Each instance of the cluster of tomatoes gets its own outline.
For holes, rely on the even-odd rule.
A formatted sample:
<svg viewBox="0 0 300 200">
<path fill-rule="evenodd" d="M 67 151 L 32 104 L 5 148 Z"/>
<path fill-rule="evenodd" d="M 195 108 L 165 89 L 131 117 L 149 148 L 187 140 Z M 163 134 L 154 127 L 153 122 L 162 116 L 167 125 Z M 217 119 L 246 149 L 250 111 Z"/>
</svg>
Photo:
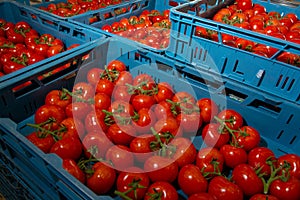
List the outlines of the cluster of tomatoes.
<svg viewBox="0 0 300 200">
<path fill-rule="evenodd" d="M 16 23 L 8 22 L 4 19 L 0 19 L 0 56 L 1 54 L 0 63 L 0 74 L 5 75 L 40 61 L 47 58 L 55 55 L 65 50 L 65 47 L 63 41 L 55 37 L 51 34 L 40 34 L 34 29 L 25 21 L 21 21 Z"/>
<path fill-rule="evenodd" d="M 123 37 L 136 41 L 154 48 L 159 49 L 166 48 L 169 44 L 169 38 L 170 34 L 171 22 L 169 18 L 170 10 L 168 9 L 161 12 L 157 10 L 145 10 L 138 16 L 133 15 L 128 18 L 123 18 L 119 21 L 115 22 L 110 25 L 108 24 L 104 25 L 101 29 L 110 33 L 116 34 Z"/>
<path fill-rule="evenodd" d="M 283 17 L 280 12 L 274 11 L 267 12 L 265 7 L 259 4 L 255 4 L 250 0 L 236 0 L 234 4 L 221 9 L 213 16 L 212 20 L 223 23 L 264 34 L 298 44 L 300 44 L 300 22 L 296 14 L 292 13 L 286 13 Z M 275 47 L 257 43 L 244 38 L 240 38 L 227 34 L 222 34 L 222 43 L 230 46 L 252 52 L 259 55 L 270 58 L 278 51 Z M 277 60 L 296 66 L 300 66 L 300 55 L 295 54 L 288 52 L 282 52 L 277 58 Z M 216 31 L 209 30 L 202 27 L 196 27 L 195 35 L 216 41 L 218 41 L 218 35 Z"/>
<path fill-rule="evenodd" d="M 46 6 L 40 6 L 39 9 L 46 11 L 61 17 L 69 17 L 85 13 L 86 12 L 92 10 L 97 10 L 112 5 L 116 5 L 122 3 L 122 0 L 67 0 L 66 2 L 50 3 Z M 116 12 L 116 14 L 121 14 L 121 12 L 125 12 L 126 8 L 124 8 L 125 10 L 121 9 Z M 110 13 L 105 13 L 106 17 L 109 17 Z"/>
<path fill-rule="evenodd" d="M 261 137 L 255 128 L 245 124 L 244 120 L 241 114 L 231 109 L 225 109 L 220 111 L 215 102 L 209 98 L 196 99 L 192 94 L 184 91 L 175 91 L 169 83 L 165 82 L 156 83 L 150 75 L 142 73 L 134 77 L 123 62 L 114 59 L 104 69 L 96 68 L 89 69 L 85 80 L 74 83 L 72 91 L 65 89 L 50 91 L 45 98 L 45 104 L 37 109 L 34 117 L 35 123 L 27 125 L 35 128 L 34 132 L 26 136 L 30 141 L 46 153 L 55 153 L 63 159 L 63 168 L 75 177 L 98 195 L 104 195 L 119 196 L 123 199 L 166 199 L 175 200 L 180 198 L 177 191 L 181 190 L 190 200 L 203 199 L 241 200 L 247 198 L 252 200 L 265 199 L 284 199 L 295 200 L 300 198 L 300 157 L 295 154 L 286 154 L 276 158 L 272 150 L 266 147 L 259 146 Z M 204 146 L 197 150 L 195 145 L 194 136 L 202 138 Z"/>
</svg>

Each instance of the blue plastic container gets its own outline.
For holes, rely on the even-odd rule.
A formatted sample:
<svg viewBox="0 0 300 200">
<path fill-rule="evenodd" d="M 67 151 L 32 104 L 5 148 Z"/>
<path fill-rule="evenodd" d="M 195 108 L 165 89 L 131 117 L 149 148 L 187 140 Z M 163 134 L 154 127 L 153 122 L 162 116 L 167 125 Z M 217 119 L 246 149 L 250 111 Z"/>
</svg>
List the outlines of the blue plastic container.
<svg viewBox="0 0 300 200">
<path fill-rule="evenodd" d="M 67 3 L 67 0 L 53 0 L 49 1 L 45 0 L 42 0 L 36 3 L 31 2 L 33 1 L 25 0 L 16 0 L 20 3 L 22 3 L 31 7 L 38 10 L 43 13 L 59 19 L 62 20 L 67 20 L 75 18 L 78 16 L 82 16 L 86 15 L 86 12 L 81 14 L 76 15 L 68 17 L 65 17 L 54 14 L 46 11 L 40 8 L 48 8 L 46 7 L 50 4 L 65 3 Z M 120 4 L 112 5 L 107 6 L 96 10 L 99 12 L 108 7 L 110 7 L 114 9 L 121 8 L 123 7 L 119 5 L 121 5 L 125 2 L 129 2 L 129 0 L 122 0 L 122 1 Z M 87 12 L 91 12 L 93 11 L 89 11 Z"/>
<path fill-rule="evenodd" d="M 105 39 L 104 35 L 85 28 L 44 15 L 38 12 L 14 2 L 2 1 L 0 4 L 1 17 L 8 21 L 15 23 L 19 21 L 25 21 L 29 23 L 33 29 L 37 30 L 41 34 L 48 33 L 62 40 L 67 47 L 68 47 L 74 44 L 80 44 L 80 46 L 74 48 L 63 52 L 49 58 L 47 58 L 41 61 L 9 74 L 0 77 L 0 111 L 1 109 L 0 117 L 5 117 L 9 116 L 16 119 L 20 116 L 19 114 L 20 110 L 16 109 L 15 112 L 10 112 L 9 107 L 14 106 L 20 108 L 23 112 L 32 114 L 31 108 L 24 108 L 23 105 L 16 105 L 12 99 L 21 94 L 16 94 L 12 89 L 20 84 L 20 78 L 24 74 L 34 74 L 35 70 L 42 68 L 45 73 L 49 72 L 65 64 L 73 62 L 73 60 L 78 60 L 78 61 L 94 47 L 97 43 L 97 41 Z"/>
<path fill-rule="evenodd" d="M 34 29 L 40 34 L 48 33 L 53 35 L 53 36 L 62 40 L 67 48 L 74 44 L 80 44 L 80 46 L 70 50 L 61 53 L 49 58 L 43 60 L 27 67 L 10 74 L 0 77 L 0 83 L 5 80 L 11 79 L 17 75 L 23 73 L 27 71 L 54 61 L 65 56 L 75 52 L 79 49 L 89 46 L 94 40 L 102 39 L 106 37 L 102 34 L 89 30 L 83 28 L 70 23 L 58 20 L 47 15 L 44 15 L 30 8 L 18 3 L 10 1 L 0 1 L 0 7 L 1 17 L 7 21 L 14 23 L 21 21 L 25 21 Z"/>
<path fill-rule="evenodd" d="M 191 74 L 181 70 L 187 65 L 181 62 L 176 62 L 168 58 L 132 45 L 128 43 L 121 42 L 114 38 L 108 38 L 91 51 L 89 55 L 89 59 L 84 61 L 79 68 L 73 70 L 58 77 L 53 77 L 52 81 L 46 84 L 39 83 L 40 85 L 35 90 L 31 90 L 23 94 L 21 98 L 16 98 L 14 102 L 30 105 L 35 105 L 35 110 L 44 103 L 45 94 L 52 89 L 60 89 L 66 85 L 70 88 L 75 81 L 85 81 L 87 71 L 93 67 L 102 67 L 110 61 L 116 59 L 123 61 L 134 76 L 142 73 L 146 73 L 152 76 L 156 82 L 161 82 L 165 81 L 171 84 L 176 91 L 186 91 L 192 94 L 198 99 L 206 97 L 212 98 L 217 103 L 221 110 L 228 108 L 234 109 L 242 114 L 246 123 L 256 128 L 260 133 L 262 137 L 261 146 L 267 146 L 273 150 L 277 156 L 283 155 L 285 153 L 293 153 L 300 154 L 299 148 L 300 142 L 299 132 L 300 128 L 299 120 L 300 116 L 300 109 L 298 105 L 271 95 L 266 94 L 229 79 L 213 75 L 203 70 L 198 72 L 198 74 Z M 25 124 L 29 123 L 33 123 L 33 114 L 29 116 L 20 112 L 21 118 L 19 122 L 10 118 L 0 118 L 0 139 L 1 151 L 7 157 L 19 168 L 22 173 L 29 174 L 40 187 L 40 191 L 44 188 L 44 194 L 56 198 L 60 197 L 70 199 L 110 199 L 110 196 L 98 196 L 62 168 L 62 160 L 57 156 L 53 154 L 45 154 L 24 137 L 34 130 Z M 202 141 L 200 137 L 196 137 L 194 143 L 198 149 L 202 147 Z M 27 74 L 33 82 L 38 75 L 41 69 L 32 75 Z M 26 75 L 20 79 L 21 82 L 27 80 Z M 9 109 L 14 110 L 19 108 L 12 106 Z"/>
<path fill-rule="evenodd" d="M 101 33 L 111 37 L 115 37 L 121 40 L 129 40 L 119 36 L 112 33 L 109 33 L 100 29 L 106 24 L 110 25 L 114 22 L 118 22 L 123 18 L 128 18 L 131 16 L 138 16 L 145 10 L 153 10 L 155 9 L 162 12 L 163 11 L 187 2 L 187 0 L 162 0 L 164 1 L 156 0 L 134 0 L 132 1 L 123 3 L 122 5 L 118 6 L 118 8 L 112 7 L 105 8 L 99 11 L 91 11 L 83 15 L 77 16 L 72 17 L 69 21 L 73 23 L 81 26 L 88 29 L 89 28 L 93 30 Z M 147 45 L 142 44 L 137 42 L 131 41 L 135 45 L 137 44 L 146 49 L 153 51 L 157 53 L 163 53 L 165 49 L 156 49 Z M 114 15 L 115 9 L 126 8 L 128 12 L 118 15 Z M 90 19 L 94 18 L 98 19 L 91 24 L 90 20 Z M 106 18 L 105 15 L 110 12 L 110 18 Z"/>
<path fill-rule="evenodd" d="M 0 194 L 0 199 L 14 200 L 21 199 L 27 200 L 34 199 L 41 199 L 32 189 L 31 185 L 26 184 L 17 174 L 21 174 L 18 170 L 5 155 L 0 152 L 0 189 L 1 187 Z"/>
<path fill-rule="evenodd" d="M 184 62 L 193 66 L 186 70 L 195 71 L 202 69 L 214 74 L 218 74 L 236 81 L 240 82 L 264 92 L 278 96 L 293 102 L 300 103 L 300 68 L 276 60 L 277 56 L 282 52 L 287 51 L 300 55 L 300 45 L 290 42 L 232 26 L 216 22 L 210 19 L 218 10 L 226 5 L 230 5 L 234 0 L 221 1 L 217 1 L 216 5 L 208 9 L 203 1 L 198 0 L 172 8 L 170 16 L 172 24 L 170 40 L 170 45 L 166 51 L 166 55 L 171 58 Z M 220 39 L 222 33 L 225 33 L 274 47 L 280 51 L 270 58 L 263 57 L 247 51 L 232 47 L 223 44 L 221 39 L 217 42 L 199 37 L 194 35 L 196 26 L 198 26 L 217 31 Z M 297 14 L 300 18 L 300 7 L 286 6 L 273 3 L 269 1 L 253 0 L 253 3 L 258 3 L 266 7 L 267 11 L 277 11 L 283 14 L 291 12 Z M 190 8 L 195 8 L 197 5 L 200 9 L 200 17 L 190 10 Z M 207 18 L 202 16 L 210 16 Z"/>
</svg>

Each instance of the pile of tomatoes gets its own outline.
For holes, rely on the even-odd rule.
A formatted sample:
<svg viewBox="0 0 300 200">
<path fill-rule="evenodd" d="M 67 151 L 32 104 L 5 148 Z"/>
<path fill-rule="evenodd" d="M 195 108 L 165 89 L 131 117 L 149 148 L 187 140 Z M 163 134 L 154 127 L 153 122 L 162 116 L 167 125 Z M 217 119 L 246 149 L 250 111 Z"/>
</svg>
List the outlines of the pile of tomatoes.
<svg viewBox="0 0 300 200">
<path fill-rule="evenodd" d="M 65 50 L 65 45 L 63 41 L 48 33 L 40 34 L 34 29 L 26 22 L 22 21 L 15 23 L 9 22 L 3 19 L 0 19 L 0 75 L 8 74 L 32 64 L 38 62 L 62 52 Z M 76 44 L 74 47 L 78 45 Z"/>
<path fill-rule="evenodd" d="M 265 7 L 259 4 L 251 2 L 253 0 L 236 0 L 234 4 L 221 9 L 211 19 L 217 22 L 224 23 L 241 28 L 253 31 L 275 37 L 284 40 L 298 44 L 300 44 L 300 22 L 296 14 L 292 13 L 287 13 L 283 16 L 278 11 L 271 11 L 267 12 Z M 275 47 L 257 43 L 244 38 L 240 38 L 227 34 L 222 34 L 222 43 L 230 46 L 252 52 L 261 56 L 270 58 L 278 51 Z M 282 52 L 277 58 L 276 60 L 300 67 L 300 55 L 288 52 Z M 218 33 L 215 31 L 209 30 L 202 27 L 196 27 L 195 34 L 197 36 L 202 37 L 216 41 L 218 41 Z"/>
<path fill-rule="evenodd" d="M 88 11 L 101 9 L 111 5 L 116 5 L 122 3 L 122 0 L 68 0 L 65 2 L 50 3 L 46 6 L 40 6 L 39 9 L 46 11 L 61 17 L 71 17 L 77 15 L 82 14 Z M 126 12 L 126 8 L 117 10 L 116 14 L 120 14 Z M 106 17 L 109 17 L 110 13 L 105 13 Z"/>
<path fill-rule="evenodd" d="M 244 122 L 243 116 L 235 110 L 229 109 L 220 110 L 214 101 L 209 98 L 196 99 L 192 94 L 184 91 L 175 91 L 168 82 L 155 82 L 151 76 L 143 73 L 133 76 L 124 63 L 113 59 L 105 68 L 89 68 L 85 80 L 74 83 L 72 91 L 65 89 L 50 91 L 45 98 L 45 103 L 35 111 L 34 123 L 27 125 L 35 128 L 34 132 L 26 136 L 30 141 L 44 152 L 57 154 L 63 161 L 63 168 L 97 194 L 102 195 L 119 196 L 123 199 L 166 199 L 175 200 L 181 198 L 176 191 L 181 190 L 189 200 L 204 199 L 236 200 L 249 199 L 253 200 L 264 199 L 284 199 L 295 200 L 300 198 L 300 156 L 295 154 L 287 154 L 277 157 L 271 149 L 260 146 L 261 137 L 257 130 Z M 203 143 L 203 147 L 196 149 L 196 143 Z M 202 138 L 201 142 L 192 138 Z"/>
<path fill-rule="evenodd" d="M 157 10 L 145 10 L 138 16 L 133 15 L 128 18 L 122 18 L 120 21 L 114 22 L 110 25 L 108 24 L 104 25 L 101 29 L 107 32 L 115 34 L 141 43 L 156 49 L 161 49 L 166 48 L 169 44 L 170 30 L 171 26 L 171 22 L 169 16 L 171 10 L 168 9 L 161 12 Z"/>
</svg>

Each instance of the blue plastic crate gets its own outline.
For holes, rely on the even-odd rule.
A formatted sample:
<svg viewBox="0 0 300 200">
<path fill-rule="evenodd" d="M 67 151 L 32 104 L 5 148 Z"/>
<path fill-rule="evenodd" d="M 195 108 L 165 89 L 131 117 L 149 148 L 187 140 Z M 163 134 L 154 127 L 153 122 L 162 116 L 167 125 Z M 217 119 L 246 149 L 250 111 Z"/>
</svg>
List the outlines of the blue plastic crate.
<svg viewBox="0 0 300 200">
<path fill-rule="evenodd" d="M 5 155 L 0 152 L 0 189 L 1 187 L 0 194 L 0 199 L 15 200 L 21 199 L 28 200 L 37 199 L 41 199 L 31 188 L 30 184 L 27 183 L 18 176 L 19 172 L 15 165 L 11 163 L 11 161 L 6 158 Z"/>
<path fill-rule="evenodd" d="M 68 17 L 65 17 L 54 14 L 50 12 L 48 12 L 40 8 L 48 8 L 46 7 L 50 4 L 55 4 L 63 2 L 63 3 L 67 3 L 67 0 L 53 0 L 49 1 L 45 0 L 42 0 L 38 2 L 33 3 L 32 1 L 26 0 L 18 0 L 19 3 L 22 3 L 28 6 L 31 6 L 31 8 L 36 9 L 43 13 L 59 19 L 62 20 L 67 20 L 75 18 L 78 16 L 82 16 L 86 15 L 86 12 L 84 13 Z M 125 2 L 131 1 L 129 0 L 121 0 L 123 1 L 119 4 L 114 5 L 110 5 L 96 10 L 99 12 L 108 7 L 115 9 L 120 8 L 122 8 L 123 7 L 119 5 L 121 5 Z M 89 11 L 87 12 L 91 12 L 93 11 Z"/>
<path fill-rule="evenodd" d="M 105 8 L 99 11 L 92 11 L 87 13 L 83 15 L 77 16 L 72 17 L 69 21 L 75 24 L 82 26 L 87 29 L 90 28 L 93 30 L 101 33 L 111 37 L 115 37 L 120 40 L 127 39 L 123 37 L 104 31 L 101 28 L 106 24 L 110 25 L 114 22 L 118 22 L 123 18 L 128 18 L 131 16 L 138 16 L 145 10 L 153 10 L 155 9 L 159 11 L 163 11 L 187 2 L 189 0 L 133 0 L 135 1 L 126 2 L 119 6 Z M 156 49 L 152 47 L 136 42 L 132 41 L 133 45 L 137 44 L 146 49 L 153 51 L 157 53 L 163 53 L 164 49 Z M 120 9 L 121 8 L 125 8 L 129 11 L 119 15 L 114 14 L 116 9 Z M 106 19 L 106 13 L 110 13 L 110 17 Z M 96 18 L 96 21 L 90 22 L 91 18 Z"/>
<path fill-rule="evenodd" d="M 15 106 L 27 114 L 32 114 L 33 105 L 28 108 L 22 107 L 25 105 L 16 105 L 13 99 L 23 94 L 16 94 L 13 90 L 13 88 L 21 84 L 21 78 L 23 74 L 34 74 L 34 71 L 42 68 L 45 74 L 63 65 L 71 62 L 74 60 L 80 61 L 81 58 L 97 45 L 97 41 L 100 41 L 106 38 L 103 34 L 92 31 L 67 22 L 61 21 L 39 13 L 31 9 L 24 7 L 19 4 L 12 2 L 2 1 L 0 4 L 1 17 L 8 21 L 15 23 L 19 21 L 26 21 L 36 30 L 41 34 L 45 33 L 49 33 L 62 40 L 67 47 L 74 44 L 79 44 L 81 45 L 70 50 L 68 50 L 46 59 L 9 74 L 0 77 L 0 108 L 1 110 L 0 117 L 12 117 L 17 120 L 23 114 L 19 114 L 18 109 L 11 113 L 9 109 L 11 106 Z"/>
<path fill-rule="evenodd" d="M 207 97 L 211 98 L 217 103 L 221 110 L 228 108 L 234 109 L 242 114 L 247 124 L 256 128 L 260 133 L 262 137 L 261 146 L 267 146 L 273 150 L 277 156 L 283 155 L 285 153 L 293 153 L 300 154 L 299 150 L 300 140 L 299 134 L 300 126 L 298 120 L 300 117 L 299 106 L 295 104 L 276 97 L 276 96 L 266 94 L 234 81 L 211 74 L 205 71 L 198 71 L 199 74 L 191 74 L 179 69 L 184 69 L 185 64 L 181 62 L 175 62 L 169 58 L 157 54 L 118 40 L 114 38 L 108 38 L 91 51 L 89 55 L 89 59 L 82 63 L 81 67 L 77 68 L 72 71 L 72 79 L 68 73 L 54 79 L 49 85 L 41 85 L 35 90 L 24 94 L 23 98 L 16 100 L 31 104 L 35 104 L 36 108 L 44 103 L 45 94 L 52 89 L 61 89 L 66 81 L 70 86 L 76 82 L 73 81 L 82 81 L 86 80 L 86 74 L 89 69 L 93 67 L 102 67 L 111 60 L 116 59 L 123 61 L 134 76 L 142 73 L 146 73 L 152 76 L 156 82 L 161 82 L 165 81 L 169 83 L 174 87 L 175 91 L 186 91 L 194 95 L 197 99 Z M 70 199 L 109 199 L 109 196 L 100 196 L 95 194 L 85 186 L 78 181 L 62 168 L 62 160 L 54 154 L 45 154 L 24 137 L 34 130 L 25 124 L 29 123 L 33 123 L 34 115 L 28 116 L 24 115 L 20 122 L 7 118 L 0 118 L 0 143 L 2 151 L 12 160 L 15 160 L 22 169 L 24 174 L 28 170 L 35 173 L 35 177 L 42 178 L 34 181 L 43 181 L 43 184 L 49 185 L 48 190 L 44 194 L 51 194 L 55 197 L 60 196 Z M 202 143 L 201 137 L 196 137 L 194 143 L 197 148 L 202 148 Z M 13 110 L 17 107 L 9 107 Z"/>
<path fill-rule="evenodd" d="M 85 29 L 79 26 L 73 24 L 58 20 L 47 15 L 44 15 L 32 9 L 18 3 L 10 1 L 0 1 L 0 7 L 1 17 L 7 21 L 14 23 L 21 21 L 25 21 L 34 29 L 40 34 L 48 33 L 63 41 L 66 47 L 66 48 L 74 44 L 80 44 L 80 46 L 70 50 L 65 51 L 52 57 L 45 59 L 32 65 L 26 67 L 13 73 L 8 74 L 0 78 L 0 82 L 10 79 L 21 73 L 52 62 L 58 59 L 66 56 L 70 54 L 75 52 L 80 49 L 88 46 L 95 40 L 103 39 L 106 37 L 104 35 L 90 30 Z"/>
<path fill-rule="evenodd" d="M 216 5 L 211 9 L 207 9 L 203 1 L 195 1 L 172 8 L 170 16 L 172 25 L 169 48 L 166 51 L 166 55 L 171 58 L 190 64 L 193 66 L 186 70 L 195 71 L 199 69 L 203 69 L 215 74 L 220 74 L 227 77 L 255 88 L 261 91 L 275 95 L 299 104 L 300 102 L 300 69 L 292 65 L 277 61 L 276 58 L 281 52 L 288 51 L 300 55 L 300 45 L 290 42 L 250 31 L 225 24 L 219 23 L 204 17 L 205 15 L 212 17 L 219 9 L 225 5 L 230 5 L 234 0 L 221 1 L 217 1 Z M 204 27 L 208 29 L 217 31 L 220 39 L 222 33 L 228 34 L 243 38 L 274 47 L 280 51 L 270 58 L 263 57 L 250 52 L 246 51 L 223 44 L 222 41 L 216 42 L 199 37 L 194 35 L 196 26 Z M 266 7 L 267 11 L 277 11 L 283 14 L 291 12 L 297 14 L 300 18 L 300 7 L 284 6 L 267 1 L 257 0 L 253 0 L 253 3 L 258 3 Z M 200 17 L 188 9 L 199 6 L 200 10 Z"/>
</svg>

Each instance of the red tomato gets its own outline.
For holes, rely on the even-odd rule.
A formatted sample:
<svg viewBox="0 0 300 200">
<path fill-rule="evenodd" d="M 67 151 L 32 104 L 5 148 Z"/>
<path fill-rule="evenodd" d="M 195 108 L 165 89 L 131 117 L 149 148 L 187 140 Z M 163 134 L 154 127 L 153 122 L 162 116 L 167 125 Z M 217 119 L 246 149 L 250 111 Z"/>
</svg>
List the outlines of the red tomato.
<svg viewBox="0 0 300 200">
<path fill-rule="evenodd" d="M 130 149 L 134 154 L 135 160 L 136 160 L 141 163 L 144 163 L 147 159 L 153 155 L 151 145 L 151 143 L 155 141 L 155 137 L 151 134 L 142 134 L 133 139 L 130 144 Z"/>
<path fill-rule="evenodd" d="M 247 11 L 246 10 L 252 9 L 253 5 L 252 0 L 238 0 L 237 3 L 238 10 L 239 9 L 243 11 Z"/>
<path fill-rule="evenodd" d="M 63 159 L 62 167 L 67 171 L 73 176 L 80 181 L 80 182 L 85 183 L 86 177 L 84 173 L 79 167 L 75 161 L 71 159 Z"/>
<path fill-rule="evenodd" d="M 114 167 L 117 171 L 123 171 L 128 168 L 134 166 L 134 158 L 133 154 L 127 146 L 121 145 L 112 145 L 107 151 L 105 156 L 106 160 L 107 160 L 111 161 Z"/>
<path fill-rule="evenodd" d="M 220 173 L 223 171 L 224 163 L 224 158 L 223 156 L 218 149 L 210 147 L 206 147 L 201 149 L 200 149 L 197 154 L 196 160 L 196 164 L 203 172 L 205 177 L 211 177 L 215 176 L 214 173 Z"/>
<path fill-rule="evenodd" d="M 96 93 L 94 97 L 94 105 L 95 109 L 104 110 L 102 109 L 106 110 L 110 107 L 111 101 L 111 100 L 110 96 L 104 93 Z"/>
<path fill-rule="evenodd" d="M 230 134 L 226 131 L 224 132 L 221 127 L 220 129 L 220 124 L 215 123 L 211 123 L 204 126 L 204 127 L 202 131 L 202 138 L 204 142 L 207 146 L 214 147 L 219 149 L 220 148 L 224 145 L 228 143 L 230 139 Z"/>
<path fill-rule="evenodd" d="M 204 192 L 205 193 L 196 193 L 192 195 L 191 194 L 188 198 L 188 200 L 214 200 L 213 196 L 208 193 Z"/>
<path fill-rule="evenodd" d="M 242 118 L 241 114 L 234 110 L 230 109 L 225 109 L 227 110 L 223 110 L 216 116 L 220 119 L 222 124 L 224 123 L 227 127 L 234 130 L 238 130 L 243 124 L 243 116 Z"/>
<path fill-rule="evenodd" d="M 125 196 L 130 198 L 133 199 L 143 199 L 146 194 L 147 191 L 150 184 L 150 180 L 148 176 L 141 168 L 136 167 L 132 167 L 128 169 L 127 169 L 119 174 L 116 181 L 116 185 L 117 189 L 114 193 L 120 196 L 121 197 Z"/>
<path fill-rule="evenodd" d="M 114 84 L 109 80 L 105 79 L 100 79 L 97 84 L 96 87 L 96 93 L 104 93 L 108 95 L 109 96 L 111 96 L 113 92 L 114 88 Z"/>
<path fill-rule="evenodd" d="M 208 193 L 212 195 L 214 199 L 219 200 L 243 200 L 243 193 L 240 187 L 226 179 L 225 177 L 221 176 L 215 176 L 210 182 L 208 186 Z"/>
<path fill-rule="evenodd" d="M 135 77 L 133 81 L 133 86 L 136 86 L 138 91 L 143 90 L 146 92 L 155 88 L 156 84 L 154 80 L 150 75 L 146 74 L 140 74 L 136 76 Z"/>
<path fill-rule="evenodd" d="M 108 128 L 104 120 L 105 119 L 105 115 L 102 111 L 92 110 L 90 112 L 85 115 L 84 124 L 85 124 L 85 128 L 87 132 L 94 131 L 103 131 L 103 132 L 107 131 L 107 127 Z"/>
<path fill-rule="evenodd" d="M 300 185 L 300 180 L 295 177 L 290 177 L 287 181 L 283 181 L 280 179 L 274 180 L 271 184 L 269 189 L 269 193 L 274 196 L 281 200 L 299 200 L 300 198 L 300 189 L 299 191 Z"/>
<path fill-rule="evenodd" d="M 84 120 L 89 112 L 90 112 L 92 108 L 91 107 L 89 104 L 82 102 L 74 102 L 70 104 L 68 104 L 65 108 L 65 110 L 67 117 L 73 117 L 78 119 L 84 121 Z"/>
<path fill-rule="evenodd" d="M 94 67 L 96 68 L 92 68 L 88 71 L 87 76 L 87 80 L 91 85 L 95 86 L 98 82 L 98 81 L 100 78 L 101 73 L 105 70 L 98 68 Z"/>
<path fill-rule="evenodd" d="M 34 120 L 36 124 L 40 124 L 43 123 L 43 127 L 47 127 L 51 129 L 49 130 L 54 130 L 58 129 L 58 125 L 67 117 L 63 108 L 57 105 L 46 105 L 44 104 L 37 109 L 35 113 Z"/>
<path fill-rule="evenodd" d="M 49 92 L 48 92 L 45 98 L 45 104 L 48 105 L 58 105 L 63 108 L 66 108 L 66 106 L 72 103 L 72 98 L 66 91 L 62 90 L 53 90 Z"/>
<path fill-rule="evenodd" d="M 112 97 L 113 101 L 119 100 L 122 101 L 126 102 L 130 102 L 131 99 L 133 95 L 129 93 L 131 92 L 129 91 L 128 90 L 128 86 L 124 85 L 117 85 L 117 87 L 116 85 L 112 94 Z"/>
<path fill-rule="evenodd" d="M 200 110 L 200 114 L 202 119 L 204 123 L 209 123 L 212 119 L 213 121 L 214 116 L 216 116 L 218 112 L 218 108 L 216 104 L 212 99 L 208 98 L 202 98 L 197 101 L 197 104 Z"/>
<path fill-rule="evenodd" d="M 115 70 L 119 72 L 124 71 L 126 71 L 126 65 L 121 61 L 117 60 L 114 60 L 110 61 L 107 65 L 106 69 L 111 70 Z"/>
<path fill-rule="evenodd" d="M 128 146 L 130 143 L 134 138 L 136 134 L 136 131 L 133 125 L 128 124 L 124 125 L 118 124 L 112 124 L 108 129 L 106 133 L 106 136 L 116 145 L 123 145 Z"/>
<path fill-rule="evenodd" d="M 113 144 L 110 141 L 106 136 L 104 132 L 100 131 L 91 131 L 86 134 L 82 140 L 82 144 L 84 149 L 85 156 L 89 159 L 92 155 L 95 158 L 104 158 L 107 151 Z"/>
<path fill-rule="evenodd" d="M 199 112 L 186 113 L 182 112 L 178 114 L 176 118 L 177 122 L 182 129 L 185 135 L 188 136 L 194 136 L 196 135 L 199 128 L 201 127 L 202 123 L 202 119 Z"/>
<path fill-rule="evenodd" d="M 240 147 L 236 147 L 229 144 L 224 144 L 220 149 L 220 151 L 223 156 L 225 161 L 225 165 L 233 169 L 236 166 L 243 163 L 247 163 L 247 153 L 244 149 Z"/>
<path fill-rule="evenodd" d="M 174 97 L 174 92 L 172 87 L 169 83 L 165 82 L 161 82 L 157 84 L 157 92 L 154 96 L 155 99 L 157 103 L 158 103 L 167 99 L 172 99 L 173 95 Z"/>
<path fill-rule="evenodd" d="M 82 144 L 79 138 L 77 137 L 66 137 L 56 142 L 51 148 L 49 153 L 54 153 L 56 154 L 63 159 L 69 159 L 78 160 L 80 157 L 82 153 L 83 147 L 82 149 Z"/>
<path fill-rule="evenodd" d="M 277 161 L 277 165 L 280 166 L 280 165 L 284 165 L 285 161 L 287 163 L 289 163 L 290 167 L 289 171 L 290 175 L 295 177 L 299 179 L 300 179 L 300 156 L 296 154 L 285 154 L 283 155 L 278 157 Z"/>
<path fill-rule="evenodd" d="M 248 154 L 248 164 L 254 168 L 256 168 L 256 169 L 261 167 L 261 173 L 264 173 L 266 177 L 270 176 L 271 172 L 271 170 L 270 165 L 266 162 L 269 161 L 274 161 L 276 160 L 274 152 L 270 149 L 266 147 L 257 147 L 250 150 L 250 152 Z"/>
<path fill-rule="evenodd" d="M 75 118 L 71 117 L 66 117 L 60 124 L 60 129 L 58 130 L 62 130 L 63 136 L 63 137 L 67 137 L 72 136 L 81 138 L 83 137 L 85 133 L 85 129 L 83 123 L 79 120 Z"/>
<path fill-rule="evenodd" d="M 138 94 L 133 97 L 131 102 L 133 107 L 137 112 L 143 108 L 150 109 L 156 102 L 153 96 L 142 94 Z"/>
<path fill-rule="evenodd" d="M 55 141 L 52 135 L 50 134 L 43 133 L 37 132 L 33 132 L 25 137 L 27 138 L 27 139 L 41 150 L 45 153 L 48 153 L 55 142 Z"/>
<path fill-rule="evenodd" d="M 237 141 L 238 145 L 245 149 L 247 152 L 254 148 L 258 146 L 260 142 L 260 135 L 258 131 L 252 127 L 250 126 L 244 126 L 240 128 L 240 131 L 234 132 L 235 138 L 232 142 L 234 143 Z M 235 140 L 236 138 L 236 141 Z"/>
<path fill-rule="evenodd" d="M 244 194 L 245 195 L 249 197 L 259 193 L 262 193 L 264 188 L 263 182 L 262 181 L 260 177 L 258 177 L 254 169 L 250 165 L 243 163 L 238 165 L 233 169 L 232 174 L 232 180 L 240 187 Z"/>
<path fill-rule="evenodd" d="M 79 99 L 77 100 L 81 101 L 84 100 L 88 100 L 94 97 L 95 92 L 94 87 L 90 84 L 86 82 L 77 82 L 73 87 L 72 94 L 73 92 L 73 100 Z"/>
<path fill-rule="evenodd" d="M 280 200 L 276 197 L 271 195 L 265 194 L 256 194 L 252 196 L 249 200 Z"/>
<path fill-rule="evenodd" d="M 178 194 L 174 186 L 171 184 L 167 182 L 163 181 L 158 181 L 151 184 L 148 189 L 145 198 L 144 196 L 144 200 L 158 199 L 163 200 L 178 200 Z"/>
<path fill-rule="evenodd" d="M 181 137 L 176 137 L 178 138 L 174 138 L 170 143 L 170 145 L 176 147 L 176 150 L 173 156 L 173 159 L 176 160 L 177 163 L 179 167 L 180 168 L 188 164 L 192 164 L 196 160 L 197 152 L 196 148 L 190 139 L 185 138 Z"/>
<path fill-rule="evenodd" d="M 156 117 L 152 109 L 144 108 L 143 108 L 139 110 L 135 116 L 134 119 L 133 124 L 136 130 L 139 134 L 149 133 L 150 128 L 153 127 L 156 121 Z M 135 119 L 136 116 L 137 119 Z"/>
<path fill-rule="evenodd" d="M 92 167 L 93 171 L 92 175 L 87 177 L 86 183 L 88 188 L 89 188 L 98 195 L 107 193 L 113 186 L 117 177 L 116 171 L 110 166 L 108 164 L 100 162 L 96 162 Z"/>
<path fill-rule="evenodd" d="M 116 86 L 118 86 L 130 84 L 130 86 L 133 82 L 133 78 L 131 73 L 127 71 L 121 71 L 118 75 L 118 76 L 115 80 L 114 82 Z"/>
<path fill-rule="evenodd" d="M 185 194 L 189 196 L 193 194 L 202 192 L 206 192 L 208 187 L 208 182 L 204 177 L 202 174 L 200 168 L 193 164 L 187 164 L 181 168 L 178 174 L 178 183 L 180 188 Z"/>
<path fill-rule="evenodd" d="M 149 177 L 152 182 L 163 181 L 165 181 L 171 183 L 177 178 L 179 168 L 177 163 L 172 159 L 166 157 L 156 156 L 155 155 L 150 157 L 145 161 L 144 165 L 144 169 L 147 173 Z"/>
</svg>

